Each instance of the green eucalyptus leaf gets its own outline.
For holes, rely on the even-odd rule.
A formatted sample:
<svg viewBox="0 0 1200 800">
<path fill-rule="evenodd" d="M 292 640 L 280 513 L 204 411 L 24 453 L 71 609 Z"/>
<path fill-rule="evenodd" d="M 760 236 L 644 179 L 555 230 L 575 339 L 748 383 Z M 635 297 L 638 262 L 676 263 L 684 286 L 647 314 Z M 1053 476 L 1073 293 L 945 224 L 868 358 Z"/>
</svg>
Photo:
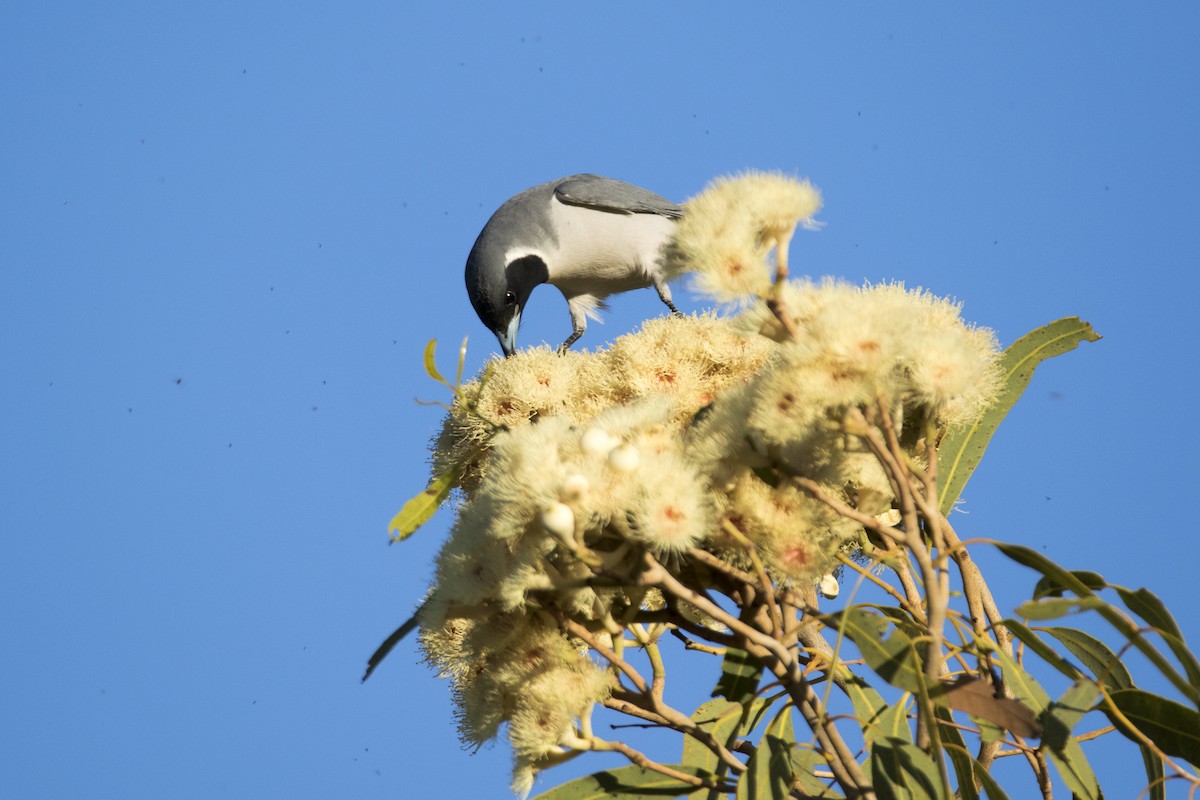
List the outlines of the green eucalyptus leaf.
<svg viewBox="0 0 1200 800">
<path fill-rule="evenodd" d="M 860 606 L 855 606 L 837 614 L 828 615 L 822 618 L 828 624 L 842 631 L 855 645 L 870 668 L 888 683 L 907 692 L 919 693 L 925 681 L 921 661 L 913 641 L 901 630 L 895 629 L 887 636 L 890 625 L 886 618 Z"/>
<path fill-rule="evenodd" d="M 748 762 L 746 771 L 739 780 L 736 794 L 737 800 L 784 800 L 790 793 L 793 780 L 791 749 L 794 743 L 791 705 L 784 707 L 769 724 L 753 755 Z"/>
<path fill-rule="evenodd" d="M 938 768 L 930 756 L 910 742 L 899 739 L 882 737 L 871 744 L 870 765 L 873 785 L 880 800 L 946 800 Z"/>
<path fill-rule="evenodd" d="M 1001 356 L 1000 364 L 1003 375 L 1003 384 L 996 402 L 973 424 L 950 430 L 939 445 L 939 507 L 943 514 L 949 514 L 974 470 L 978 465 L 995 431 L 1027 387 L 1037 366 L 1043 361 L 1074 349 L 1083 341 L 1095 341 L 1100 338 L 1087 323 L 1075 316 L 1052 322 L 1025 335 L 1008 347 Z"/>
<path fill-rule="evenodd" d="M 1140 616 L 1160 634 L 1185 669 L 1189 682 L 1194 686 L 1200 686 L 1200 663 L 1184 641 L 1182 633 L 1175 620 L 1166 607 L 1158 597 L 1145 588 L 1130 590 L 1123 587 L 1115 587 L 1122 600 L 1132 612 Z"/>
<path fill-rule="evenodd" d="M 1180 693 L 1200 707 L 1200 680 L 1192 680 L 1180 674 L 1121 611 L 1107 603 L 1090 605 L 1122 635 L 1155 665 Z M 1159 600 L 1146 590 L 1131 591 L 1122 587 L 1112 586 L 1134 612 L 1156 622 L 1152 623 L 1185 666 L 1189 676 L 1194 672 L 1200 673 L 1200 667 L 1182 639 L 1169 631 L 1178 629 L 1173 619 Z M 1057 586 L 1075 593 L 1081 598 L 1095 598 L 1095 594 L 1085 581 L 1030 548 L 998 542 L 991 542 L 1004 554 L 1015 561 L 1038 571 Z"/>
<path fill-rule="evenodd" d="M 728 746 L 736 735 L 745 710 L 742 705 L 723 698 L 716 698 L 701 705 L 691 717 L 700 729 L 709 732 L 722 744 Z M 718 755 L 692 736 L 684 736 L 683 743 L 682 764 L 702 769 L 720 778 L 725 776 L 726 765 L 722 763 Z M 701 788 L 688 795 L 695 800 L 703 800 L 720 797 L 715 789 Z"/>
<path fill-rule="evenodd" d="M 752 655 L 741 649 L 731 647 L 726 649 L 722 664 L 721 676 L 712 693 L 713 697 L 722 697 L 734 703 L 747 703 L 753 700 L 761 679 L 763 667 Z"/>
<path fill-rule="evenodd" d="M 1112 692 L 1109 696 L 1122 715 L 1166 754 L 1183 758 L 1194 764 L 1200 764 L 1200 712 L 1169 699 L 1135 688 Z M 1102 708 L 1116 727 L 1129 738 L 1134 738 L 1124 720 L 1112 713 L 1106 705 Z"/>
<path fill-rule="evenodd" d="M 1033 599 L 1037 600 L 1047 597 L 1059 597 L 1063 595 L 1064 587 L 1056 581 L 1048 577 L 1043 576 L 1036 584 L 1033 593 Z M 1100 574 L 1090 571 L 1072 570 L 1068 573 L 1076 580 L 1095 592 L 1108 587 L 1106 580 Z"/>
<path fill-rule="evenodd" d="M 1019 605 L 1015 610 L 1017 614 L 1028 619 L 1038 621 L 1045 621 L 1059 618 L 1079 611 L 1096 609 L 1106 604 L 1100 597 L 1069 598 L 1065 597 L 1057 597 L 1038 600 L 1027 601 Z"/>
<path fill-rule="evenodd" d="M 632 800 L 639 798 L 662 798 L 679 797 L 691 791 L 694 787 L 657 772 L 634 765 L 599 772 L 565 783 L 537 796 L 534 800 L 597 800 L 617 798 Z M 685 765 L 669 765 L 673 770 L 696 777 L 705 778 L 710 777 L 705 771 Z"/>
<path fill-rule="evenodd" d="M 1022 623 L 1012 619 L 1005 619 L 1002 624 L 1009 630 L 1012 635 L 1023 643 L 1044 660 L 1064 675 L 1074 681 L 1081 677 L 1082 673 L 1077 667 L 1066 660 L 1056 651 L 1048 645 L 1032 630 L 1028 628 Z M 1048 631 L 1065 630 L 1057 628 L 1037 629 Z"/>
<path fill-rule="evenodd" d="M 1067 736 L 1065 742 L 1043 743 L 1043 749 L 1054 764 L 1068 787 L 1075 795 L 1084 800 L 1101 800 L 1102 795 L 1094 774 L 1076 737 Z M 989 639 L 983 638 L 977 640 L 981 649 L 992 651 L 993 657 L 1000 662 L 1006 684 L 1015 696 L 1041 716 L 1043 724 L 1061 725 L 1065 723 L 1063 718 L 1051 721 L 1046 716 L 1052 704 L 1049 695 L 1009 654 Z M 1062 710 L 1061 714 L 1068 714 L 1068 710 Z"/>
<path fill-rule="evenodd" d="M 1038 629 L 1054 637 L 1061 643 L 1110 691 L 1131 688 L 1133 684 L 1132 678 L 1126 666 L 1106 644 L 1087 633 L 1076 629 L 1061 627 Z"/>
<path fill-rule="evenodd" d="M 954 770 L 958 786 L 958 800 L 979 800 L 976 788 L 975 762 L 967 748 L 960 730 L 953 723 L 953 716 L 949 708 L 939 705 L 935 707 L 935 714 L 939 722 L 939 731 L 943 747 Z"/>
<path fill-rule="evenodd" d="M 1166 800 L 1164 763 L 1158 754 L 1144 744 L 1139 747 L 1141 752 L 1147 777 L 1147 800 Z"/>
<path fill-rule="evenodd" d="M 880 722 L 889 709 L 889 705 L 882 697 L 859 676 L 854 674 L 846 674 L 845 679 L 845 691 L 851 702 L 866 739 L 871 742 L 875 737 L 883 735 L 880 726 Z"/>
</svg>

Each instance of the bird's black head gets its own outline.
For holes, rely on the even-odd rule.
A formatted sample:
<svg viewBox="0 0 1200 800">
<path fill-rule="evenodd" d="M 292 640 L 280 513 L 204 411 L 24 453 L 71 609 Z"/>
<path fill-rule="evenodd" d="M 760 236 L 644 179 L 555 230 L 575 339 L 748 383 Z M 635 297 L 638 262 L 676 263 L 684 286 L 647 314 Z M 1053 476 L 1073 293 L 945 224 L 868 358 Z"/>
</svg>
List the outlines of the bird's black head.
<svg viewBox="0 0 1200 800">
<path fill-rule="evenodd" d="M 516 349 L 516 338 L 522 311 L 531 293 L 536 286 L 547 281 L 549 274 L 545 261 L 536 253 L 524 253 L 510 259 L 510 253 L 503 249 L 490 246 L 482 233 L 467 261 L 465 275 L 467 289 L 470 300 L 482 323 L 496 335 L 505 356 L 512 356 Z"/>
</svg>

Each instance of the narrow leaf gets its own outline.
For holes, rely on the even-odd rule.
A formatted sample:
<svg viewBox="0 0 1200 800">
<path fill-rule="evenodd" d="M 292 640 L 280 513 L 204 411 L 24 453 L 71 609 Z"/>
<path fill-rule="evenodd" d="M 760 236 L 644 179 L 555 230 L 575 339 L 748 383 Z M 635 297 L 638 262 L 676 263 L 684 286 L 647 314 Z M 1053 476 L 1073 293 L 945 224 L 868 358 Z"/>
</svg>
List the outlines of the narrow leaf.
<svg viewBox="0 0 1200 800">
<path fill-rule="evenodd" d="M 1087 323 L 1076 317 L 1069 317 L 1051 323 L 1026 334 L 1007 348 L 1002 355 L 1003 387 L 995 404 L 971 425 L 951 430 L 939 445 L 940 485 L 939 507 L 946 516 L 957 501 L 970 476 L 978 465 L 996 429 L 1027 387 L 1037 366 L 1047 359 L 1074 350 L 1081 341 L 1095 341 L 1100 338 Z"/>
<path fill-rule="evenodd" d="M 700 729 L 712 734 L 722 744 L 728 746 L 735 736 L 745 710 L 741 704 L 732 702 L 723 698 L 716 698 L 701 705 L 692 716 Z M 692 736 L 684 736 L 683 745 L 682 764 L 702 769 L 718 777 L 724 777 L 726 765 L 721 762 L 717 754 Z M 715 798 L 719 796 L 715 789 L 701 788 L 688 795 L 696 800 L 705 800 L 711 796 Z"/>
<path fill-rule="evenodd" d="M 1200 764 L 1200 712 L 1166 698 L 1134 688 L 1111 693 L 1109 698 L 1125 717 L 1166 754 L 1183 758 L 1194 764 Z M 1116 727 L 1129 738 L 1133 738 L 1125 722 L 1111 712 L 1106 705 L 1102 708 Z"/>
<path fill-rule="evenodd" d="M 603 771 L 568 782 L 537 796 L 534 800 L 600 800 L 604 798 L 624 797 L 632 800 L 636 798 L 659 798 L 678 797 L 691 791 L 694 787 L 657 772 L 634 765 Z M 704 778 L 709 776 L 704 771 L 685 765 L 669 765 L 673 770 L 693 776 Z"/>
<path fill-rule="evenodd" d="M 1094 594 L 1090 587 L 1074 573 L 1060 566 L 1045 556 L 1028 547 L 1000 542 L 994 542 L 997 549 L 1014 561 L 1037 571 L 1050 580 L 1057 586 L 1071 591 L 1081 597 L 1088 597 Z"/>
<path fill-rule="evenodd" d="M 1180 674 L 1174 667 L 1121 611 L 1105 602 L 1094 606 L 1096 611 L 1153 663 L 1181 694 L 1200 707 L 1200 682 L 1191 680 Z M 1036 570 L 1056 585 L 1085 598 L 1095 597 L 1093 590 L 1077 574 L 1067 570 L 1030 548 L 998 542 L 991 542 L 1003 553 L 1018 563 Z M 1114 586 L 1125 601 L 1141 612 L 1156 618 L 1170 628 L 1176 625 L 1168 613 L 1164 619 L 1165 606 L 1146 590 L 1132 591 Z M 1200 667 L 1182 640 L 1156 626 L 1162 633 L 1164 639 L 1185 664 L 1189 675 L 1193 669 L 1200 671 Z"/>
<path fill-rule="evenodd" d="M 1082 676 L 1082 672 L 1075 665 L 1070 663 L 1032 631 L 1022 623 L 1012 619 L 1005 619 L 1002 624 L 1018 639 L 1044 660 L 1074 682 Z M 1053 628 L 1040 630 L 1062 630 Z"/>
<path fill-rule="evenodd" d="M 746 771 L 739 780 L 736 796 L 738 800 L 782 800 L 788 796 L 793 781 L 791 750 L 794 740 L 791 705 L 783 708 L 769 724 L 753 755 L 748 762 Z"/>
<path fill-rule="evenodd" d="M 365 682 L 396 645 L 410 633 L 418 627 L 420 614 L 424 604 L 421 605 L 414 614 L 384 640 L 369 658 L 367 667 L 361 681 Z"/>
<path fill-rule="evenodd" d="M 1041 577 L 1035 586 L 1032 599 L 1037 600 L 1046 597 L 1059 597 L 1063 595 L 1064 587 L 1056 581 L 1047 577 Z M 1068 572 L 1075 579 L 1093 591 L 1097 591 L 1109 587 L 1106 581 L 1100 574 L 1090 571 L 1072 570 Z"/>
<path fill-rule="evenodd" d="M 941 789 L 942 784 L 938 769 L 930 756 L 910 742 L 897 739 L 882 738 L 871 745 L 870 763 L 874 787 L 880 800 L 948 800 Z"/>
<path fill-rule="evenodd" d="M 908 741 L 912 741 L 911 730 L 908 720 L 911 695 L 906 693 L 888 707 L 879 718 L 878 731 L 867 741 L 872 741 L 880 736 Z"/>
<path fill-rule="evenodd" d="M 924 679 L 921 663 L 912 640 L 900 630 L 894 629 L 890 636 L 885 637 L 890 625 L 884 617 L 861 607 L 851 607 L 840 613 L 822 617 L 826 623 L 843 631 L 853 642 L 867 663 L 883 680 L 896 687 L 915 694 L 920 692 Z"/>
<path fill-rule="evenodd" d="M 754 697 L 760 681 L 763 667 L 755 658 L 745 651 L 730 647 L 726 651 L 723 661 L 721 676 L 712 693 L 713 697 L 721 697 L 736 703 L 749 703 Z"/>
<path fill-rule="evenodd" d="M 953 723 L 953 715 L 949 709 L 940 705 L 935 707 L 935 714 L 940 724 L 939 731 L 943 747 L 953 766 L 958 786 L 957 800 L 979 800 L 976 787 L 975 762 L 967 748 L 960 731 Z"/>
<path fill-rule="evenodd" d="M 885 700 L 859 676 L 851 673 L 847 670 L 845 677 L 845 690 L 854 708 L 865 737 L 870 741 L 875 737 L 883 735 L 880 728 L 880 723 L 889 708 Z"/>
<path fill-rule="evenodd" d="M 1123 587 L 1115 587 L 1119 595 L 1130 610 L 1142 618 L 1159 632 L 1186 671 L 1190 683 L 1194 686 L 1200 686 L 1200 663 L 1184 642 L 1183 635 L 1174 618 L 1159 598 L 1148 590 L 1144 588 L 1132 591 Z"/>
<path fill-rule="evenodd" d="M 1089 634 L 1076 629 L 1061 627 L 1049 627 L 1040 630 L 1054 637 L 1066 647 L 1096 678 L 1109 692 L 1133 687 L 1133 682 L 1127 667 L 1107 645 Z"/>
<path fill-rule="evenodd" d="M 460 469 L 454 468 L 447 472 L 435 477 L 424 491 L 408 501 L 389 523 L 389 533 L 392 542 L 399 542 L 407 538 L 432 517 L 458 482 L 460 477 Z"/>
<path fill-rule="evenodd" d="M 450 385 L 446 379 L 441 375 L 436 366 L 435 354 L 437 339 L 431 339 L 427 344 L 424 353 L 424 366 L 427 373 L 433 380 L 448 386 Z"/>
<path fill-rule="evenodd" d="M 1019 605 L 1015 610 L 1018 615 L 1034 621 L 1046 621 L 1059 618 L 1078 611 L 1096 608 L 1105 603 L 1099 597 L 1076 598 L 1059 597 L 1027 601 Z"/>
<path fill-rule="evenodd" d="M 1166 800 L 1164 767 L 1162 759 L 1148 747 L 1143 744 L 1140 748 L 1147 777 L 1147 794 L 1148 800 Z"/>
<path fill-rule="evenodd" d="M 1073 793 L 1084 800 L 1101 800 L 1101 792 L 1092 770 L 1077 739 L 1069 737 L 1061 747 L 1051 747 L 1043 743 L 1044 750 L 1055 765 L 1067 786 Z M 980 649 L 989 650 L 1000 662 L 1006 684 L 1016 697 L 1041 715 L 1043 726 L 1047 723 L 1046 712 L 1051 706 L 1050 697 L 1040 685 L 1006 652 L 989 639 L 977 639 Z"/>
<path fill-rule="evenodd" d="M 1089 791 L 1098 791 L 1095 777 L 1083 756 L 1082 749 L 1072 733 L 1081 718 L 1090 710 L 1100 692 L 1096 684 L 1089 680 L 1085 679 L 1077 682 L 1058 700 L 1049 705 L 1042 717 L 1044 727 L 1043 746 L 1055 763 L 1068 786 L 1079 796 L 1088 796 Z"/>
</svg>

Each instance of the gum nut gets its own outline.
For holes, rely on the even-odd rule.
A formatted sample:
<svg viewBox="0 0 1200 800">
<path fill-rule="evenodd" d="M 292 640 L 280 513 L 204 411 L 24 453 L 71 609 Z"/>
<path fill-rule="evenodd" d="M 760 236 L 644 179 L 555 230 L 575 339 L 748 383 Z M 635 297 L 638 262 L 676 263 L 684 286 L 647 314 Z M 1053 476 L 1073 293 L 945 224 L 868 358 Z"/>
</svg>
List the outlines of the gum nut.
<svg viewBox="0 0 1200 800">
<path fill-rule="evenodd" d="M 634 445 L 627 443 L 616 447 L 609 453 L 609 463 L 612 468 L 620 472 L 631 472 L 638 467 L 640 460 L 640 454 L 638 450 Z"/>
<path fill-rule="evenodd" d="M 581 446 L 584 452 L 592 455 L 603 456 L 608 454 L 614 447 L 611 436 L 607 431 L 594 427 L 588 429 L 583 435 L 581 441 Z"/>
<path fill-rule="evenodd" d="M 542 512 L 541 521 L 544 528 L 550 533 L 562 539 L 574 537 L 574 528 L 575 516 L 570 507 L 561 502 L 557 502 L 552 504 Z"/>
<path fill-rule="evenodd" d="M 829 599 L 836 598 L 840 592 L 840 587 L 837 578 L 831 574 L 827 574 L 821 580 L 819 584 L 819 590 L 823 596 Z"/>
<path fill-rule="evenodd" d="M 584 475 L 576 473 L 568 476 L 563 482 L 561 490 L 561 494 L 565 499 L 572 500 L 576 500 L 580 499 L 586 495 L 590 487 L 589 481 Z"/>
</svg>

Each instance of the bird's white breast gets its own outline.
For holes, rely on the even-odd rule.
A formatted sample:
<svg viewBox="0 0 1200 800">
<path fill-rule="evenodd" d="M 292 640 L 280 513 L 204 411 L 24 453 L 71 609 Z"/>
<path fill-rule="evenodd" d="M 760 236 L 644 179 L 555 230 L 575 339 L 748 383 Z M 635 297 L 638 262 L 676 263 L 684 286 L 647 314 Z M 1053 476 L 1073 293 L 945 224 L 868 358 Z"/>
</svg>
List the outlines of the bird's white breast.
<svg viewBox="0 0 1200 800">
<path fill-rule="evenodd" d="M 551 219 L 558 241 L 543 255 L 549 271 L 549 283 L 556 286 L 569 299 L 578 295 L 591 295 L 597 298 L 650 285 L 652 275 L 658 273 L 663 248 L 674 232 L 674 223 L 666 217 L 650 213 L 623 214 L 564 204 L 554 199 L 551 203 Z"/>
</svg>

